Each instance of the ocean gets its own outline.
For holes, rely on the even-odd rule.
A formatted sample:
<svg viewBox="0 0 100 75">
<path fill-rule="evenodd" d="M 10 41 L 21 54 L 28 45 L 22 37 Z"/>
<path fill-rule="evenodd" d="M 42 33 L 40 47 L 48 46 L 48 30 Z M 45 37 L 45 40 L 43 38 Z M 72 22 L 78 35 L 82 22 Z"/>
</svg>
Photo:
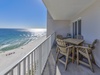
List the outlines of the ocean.
<svg viewBox="0 0 100 75">
<path fill-rule="evenodd" d="M 0 29 L 0 51 L 5 51 L 14 49 L 22 46 L 27 44 L 31 41 L 39 38 L 46 35 L 46 30 L 44 29 Z"/>
</svg>

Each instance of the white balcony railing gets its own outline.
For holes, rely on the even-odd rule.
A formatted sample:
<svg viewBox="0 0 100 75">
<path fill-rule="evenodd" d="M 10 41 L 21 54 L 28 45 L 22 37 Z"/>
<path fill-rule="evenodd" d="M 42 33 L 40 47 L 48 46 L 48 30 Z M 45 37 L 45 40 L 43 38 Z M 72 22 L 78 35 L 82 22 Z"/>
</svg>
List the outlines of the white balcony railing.
<svg viewBox="0 0 100 75">
<path fill-rule="evenodd" d="M 41 75 L 45 66 L 47 60 L 52 46 L 55 38 L 55 33 L 53 33 L 53 34 L 46 38 L 46 40 L 40 44 L 31 51 L 26 55 L 19 61 L 15 64 L 10 66 L 10 67 L 5 70 L 3 71 L 5 72 L 0 73 L 0 75 Z"/>
</svg>

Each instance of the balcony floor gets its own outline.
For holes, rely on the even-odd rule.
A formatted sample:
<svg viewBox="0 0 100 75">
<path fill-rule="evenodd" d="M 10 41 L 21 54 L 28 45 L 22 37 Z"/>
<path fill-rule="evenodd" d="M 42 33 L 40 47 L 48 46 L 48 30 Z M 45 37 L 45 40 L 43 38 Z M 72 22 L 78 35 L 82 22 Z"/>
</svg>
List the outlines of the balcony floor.
<svg viewBox="0 0 100 75">
<path fill-rule="evenodd" d="M 93 73 L 89 68 L 85 66 L 80 64 L 81 65 L 77 65 L 76 62 L 72 63 L 70 62 L 68 65 L 67 71 L 66 69 L 65 71 L 65 67 L 62 63 L 58 62 L 57 66 L 55 63 L 56 59 L 56 50 L 54 46 L 51 51 L 50 55 L 46 64 L 46 66 L 42 75 L 100 75 L 100 68 L 99 68 L 95 65 L 93 65 L 94 71 L 96 72 Z"/>
</svg>

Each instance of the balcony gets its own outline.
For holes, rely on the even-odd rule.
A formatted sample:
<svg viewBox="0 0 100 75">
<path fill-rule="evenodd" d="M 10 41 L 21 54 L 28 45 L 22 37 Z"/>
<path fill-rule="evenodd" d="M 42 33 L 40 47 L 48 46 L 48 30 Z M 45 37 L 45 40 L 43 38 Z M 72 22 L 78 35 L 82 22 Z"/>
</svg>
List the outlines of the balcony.
<svg viewBox="0 0 100 75">
<path fill-rule="evenodd" d="M 100 68 L 95 65 L 93 65 L 94 70 L 95 72 L 93 73 L 89 68 L 85 66 L 80 64 L 81 65 L 77 65 L 76 62 L 76 60 L 73 64 L 71 61 L 68 65 L 68 69 L 66 70 L 65 71 L 65 67 L 62 63 L 58 62 L 58 64 L 55 63 L 56 59 L 56 46 L 54 45 L 53 44 L 55 40 L 55 33 L 53 33 L 53 34 L 48 37 L 47 37 L 45 41 L 41 43 L 37 46 L 31 51 L 20 60 L 14 64 L 7 68 L 7 69 L 0 73 L 0 75 L 67 75 L 65 74 L 70 75 L 99 75 L 100 73 Z"/>
</svg>

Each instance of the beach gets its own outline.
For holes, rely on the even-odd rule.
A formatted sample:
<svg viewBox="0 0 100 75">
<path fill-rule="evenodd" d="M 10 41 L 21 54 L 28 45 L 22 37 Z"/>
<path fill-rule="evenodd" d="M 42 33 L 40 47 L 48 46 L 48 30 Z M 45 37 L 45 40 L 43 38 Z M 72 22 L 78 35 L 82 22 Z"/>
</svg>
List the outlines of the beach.
<svg viewBox="0 0 100 75">
<path fill-rule="evenodd" d="M 43 42 L 46 38 L 46 36 L 44 36 L 35 40 L 33 40 L 27 44 L 18 48 L 11 50 L 3 52 L 0 52 L 0 72 L 4 71 L 6 68 L 20 60 L 20 59 L 33 49 L 38 45 Z"/>
</svg>

